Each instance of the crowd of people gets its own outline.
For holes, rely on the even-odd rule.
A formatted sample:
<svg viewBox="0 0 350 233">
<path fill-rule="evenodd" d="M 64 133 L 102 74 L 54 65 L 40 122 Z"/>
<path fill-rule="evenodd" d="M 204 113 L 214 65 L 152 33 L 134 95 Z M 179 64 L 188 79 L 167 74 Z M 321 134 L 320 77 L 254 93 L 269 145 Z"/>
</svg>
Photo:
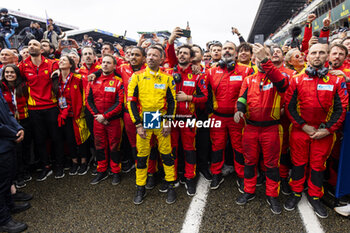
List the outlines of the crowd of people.
<svg viewBox="0 0 350 233">
<path fill-rule="evenodd" d="M 58 39 L 55 47 L 54 32 L 42 40 L 32 39 L 20 50 L 4 48 L 0 52 L 1 69 L 0 86 L 0 230 L 10 232 L 22 232 L 27 226 L 12 219 L 10 214 L 31 208 L 28 202 L 17 203 L 12 201 L 29 201 L 33 196 L 16 190 L 24 187 L 32 178 L 34 164 L 38 170 L 37 181 L 42 182 L 54 173 L 56 179 L 64 178 L 68 160 L 69 175 L 86 175 L 90 168 L 94 177 L 90 184 L 95 185 L 112 176 L 111 185 L 117 185 L 121 182 L 123 174 L 136 168 L 136 190 L 133 202 L 138 205 L 144 202 L 147 189 L 153 189 L 160 180 L 159 191 L 167 193 L 166 203 L 171 204 L 177 200 L 176 187 L 184 183 L 188 196 L 195 196 L 198 174 L 209 180 L 211 190 L 218 189 L 226 176 L 235 171 L 238 191 L 242 194 L 236 200 L 237 205 L 244 205 L 255 198 L 256 186 L 266 183 L 266 196 L 269 207 L 274 214 L 280 214 L 282 210 L 293 211 L 300 200 L 303 190 L 317 216 L 325 218 L 329 215 L 321 201 L 325 185 L 328 192 L 334 195 L 336 184 L 343 124 L 349 101 L 348 94 L 350 87 L 350 37 L 329 41 L 329 19 L 325 18 L 320 37 L 326 37 L 324 44 L 312 35 L 312 21 L 316 18 L 311 14 L 306 21 L 303 43 L 285 44 L 282 48 L 275 44 L 267 45 L 247 43 L 235 27 L 231 31 L 238 36 L 241 43 L 237 46 L 232 42 L 210 41 L 204 49 L 192 42 L 192 38 L 188 39 L 186 44 L 175 46 L 176 39 L 183 36 L 183 30 L 178 27 L 174 29 L 167 41 L 160 43 L 156 35 L 150 40 L 143 35 L 136 46 L 124 47 L 100 40 L 95 44 L 87 35 L 80 44 L 72 39 Z M 336 210 L 343 215 L 349 215 L 348 206 L 341 206 Z M 279 201 L 280 191 L 289 197 L 283 205 Z M 349 200 L 345 197 L 337 201 L 346 205 Z M 54 31 L 54 25 L 50 24 L 50 31 Z"/>
</svg>

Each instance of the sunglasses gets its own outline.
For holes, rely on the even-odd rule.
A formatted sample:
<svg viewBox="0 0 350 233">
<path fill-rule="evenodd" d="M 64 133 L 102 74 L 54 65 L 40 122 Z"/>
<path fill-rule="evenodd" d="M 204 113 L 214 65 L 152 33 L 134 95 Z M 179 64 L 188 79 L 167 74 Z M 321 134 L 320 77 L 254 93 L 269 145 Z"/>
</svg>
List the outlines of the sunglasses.
<svg viewBox="0 0 350 233">
<path fill-rule="evenodd" d="M 299 59 L 300 57 L 304 57 L 304 53 L 300 53 L 302 54 L 298 54 L 294 55 L 294 58 Z"/>
</svg>

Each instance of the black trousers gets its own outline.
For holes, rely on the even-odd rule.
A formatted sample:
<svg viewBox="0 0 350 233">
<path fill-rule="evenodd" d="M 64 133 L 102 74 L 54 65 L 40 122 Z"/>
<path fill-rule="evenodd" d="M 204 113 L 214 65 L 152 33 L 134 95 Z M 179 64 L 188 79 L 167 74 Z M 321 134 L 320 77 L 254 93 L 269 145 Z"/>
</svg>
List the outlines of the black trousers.
<svg viewBox="0 0 350 233">
<path fill-rule="evenodd" d="M 23 141 L 17 144 L 16 148 L 17 164 L 17 174 L 16 174 L 18 178 L 24 175 L 25 172 L 28 172 L 30 161 L 31 152 L 32 132 L 29 118 L 24 119 L 19 121 L 20 125 L 24 128 L 25 133 Z"/>
<path fill-rule="evenodd" d="M 203 169 L 205 170 L 209 168 L 209 164 L 211 160 L 210 158 L 211 148 L 210 133 L 209 128 L 199 128 L 197 129 L 196 138 L 196 143 L 197 161 L 197 165 L 199 170 Z M 200 120 L 204 121 L 208 119 L 208 113 L 205 111 L 196 110 L 197 118 L 199 120 Z"/>
<path fill-rule="evenodd" d="M 11 186 L 16 174 L 16 158 L 15 149 L 12 150 L 4 153 L 0 153 L 0 226 L 4 225 L 11 220 L 10 210 L 13 205 L 13 202 L 11 194 Z"/>
<path fill-rule="evenodd" d="M 61 130 L 59 129 L 57 121 L 58 113 L 58 107 L 51 108 L 42 110 L 29 110 L 29 115 L 31 124 L 32 124 L 34 136 L 34 140 L 37 152 L 44 167 L 45 166 L 49 166 L 50 162 L 49 156 L 47 152 L 46 144 L 48 136 L 50 136 L 52 143 L 53 151 L 55 158 L 56 164 L 58 167 L 62 167 L 64 162 L 64 149 Z"/>
<path fill-rule="evenodd" d="M 89 145 L 88 143 L 89 139 L 88 139 L 82 144 L 78 146 L 77 147 L 73 125 L 73 119 L 72 117 L 68 117 L 65 121 L 65 125 L 61 127 L 63 134 L 64 139 L 67 144 L 68 144 L 69 148 L 70 158 L 73 159 L 77 159 L 79 155 L 82 158 L 87 158 L 89 154 Z"/>
</svg>

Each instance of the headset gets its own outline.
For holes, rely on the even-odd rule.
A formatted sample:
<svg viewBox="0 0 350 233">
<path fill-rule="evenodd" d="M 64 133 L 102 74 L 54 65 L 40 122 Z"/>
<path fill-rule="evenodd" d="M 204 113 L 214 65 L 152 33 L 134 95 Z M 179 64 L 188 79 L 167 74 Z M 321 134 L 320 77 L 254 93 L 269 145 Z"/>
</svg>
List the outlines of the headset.
<svg viewBox="0 0 350 233">
<path fill-rule="evenodd" d="M 182 78 L 181 79 L 181 75 L 182 74 L 178 73 L 178 69 L 176 65 L 173 69 L 173 78 L 175 82 L 176 83 L 180 83 Z"/>
<path fill-rule="evenodd" d="M 325 67 L 320 68 L 322 69 L 317 69 L 313 67 L 309 66 L 305 69 L 305 73 L 309 76 L 312 77 L 316 77 L 316 76 L 320 78 L 321 78 L 325 77 L 328 73 L 329 69 Z"/>
<path fill-rule="evenodd" d="M 305 73 L 310 77 L 318 77 L 317 84 L 318 87 L 319 81 L 320 79 L 324 77 L 328 74 L 329 69 L 325 67 L 320 68 L 322 69 L 317 69 L 313 67 L 309 66 L 305 69 Z M 323 106 L 319 98 L 318 92 L 316 89 L 316 94 L 318 102 L 321 107 L 325 113 L 328 113 L 324 107 Z M 319 128 L 325 128 L 325 127 L 324 123 L 322 123 Z"/>
<path fill-rule="evenodd" d="M 233 61 L 228 62 L 228 63 L 223 60 L 221 60 L 218 62 L 218 66 L 220 66 L 223 70 L 226 66 L 228 70 L 229 71 L 233 71 L 235 68 L 236 63 L 237 62 Z"/>
</svg>

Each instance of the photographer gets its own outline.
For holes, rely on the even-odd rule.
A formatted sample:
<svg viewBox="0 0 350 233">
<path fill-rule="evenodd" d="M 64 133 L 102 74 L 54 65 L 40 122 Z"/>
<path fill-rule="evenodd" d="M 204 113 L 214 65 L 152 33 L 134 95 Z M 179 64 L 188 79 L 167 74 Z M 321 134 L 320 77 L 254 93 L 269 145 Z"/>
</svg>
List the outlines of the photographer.
<svg viewBox="0 0 350 233">
<path fill-rule="evenodd" d="M 42 39 L 43 35 L 43 30 L 44 29 L 40 28 L 40 24 L 36 22 L 31 22 L 30 26 L 28 27 L 26 27 L 20 31 L 19 36 L 23 36 L 23 40 L 21 44 L 27 46 L 29 41 L 32 39 L 35 39 L 39 41 Z"/>
<path fill-rule="evenodd" d="M 15 31 L 14 29 L 18 27 L 19 25 L 16 18 L 14 16 L 10 15 L 8 15 L 8 11 L 6 8 L 2 8 L 0 11 L 1 18 L 0 19 L 0 29 L 1 37 L 4 37 L 5 42 L 7 47 L 10 48 L 11 48 L 11 44 L 9 40 L 11 36 L 12 37 L 14 35 Z"/>
</svg>

